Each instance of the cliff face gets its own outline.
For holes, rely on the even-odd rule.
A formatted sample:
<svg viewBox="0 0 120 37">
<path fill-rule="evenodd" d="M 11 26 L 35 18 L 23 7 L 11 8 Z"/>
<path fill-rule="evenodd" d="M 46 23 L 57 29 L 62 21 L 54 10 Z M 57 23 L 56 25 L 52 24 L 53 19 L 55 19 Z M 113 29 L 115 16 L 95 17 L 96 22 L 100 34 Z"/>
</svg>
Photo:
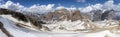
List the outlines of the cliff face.
<svg viewBox="0 0 120 37">
<path fill-rule="evenodd" d="M 12 17 L 13 17 L 20 20 L 27 22 L 28 22 L 28 21 L 25 15 L 19 12 L 12 11 L 7 9 L 2 9 L 1 7 L 0 11 L 0 15 L 12 15 Z"/>
<path fill-rule="evenodd" d="M 6 9 L 2 9 L 1 7 L 0 11 L 0 15 L 10 15 L 16 19 L 20 21 L 26 22 L 30 22 L 32 27 L 36 28 L 37 29 L 41 29 L 42 27 L 40 23 L 38 22 L 41 22 L 35 19 L 30 17 L 30 16 L 22 14 L 23 13 L 13 11 Z"/>
<path fill-rule="evenodd" d="M 21 37 L 21 35 L 29 36 L 33 37 L 35 34 L 36 37 L 40 37 L 41 35 L 46 37 L 50 37 L 48 36 L 50 35 L 46 36 L 46 32 L 48 34 L 50 34 L 49 32 L 58 32 L 56 33 L 60 32 L 60 35 L 62 32 L 64 36 L 65 35 L 64 32 L 66 32 L 68 33 L 69 32 L 71 33 L 76 32 L 74 33 L 79 32 L 83 32 L 83 34 L 85 33 L 84 37 L 85 36 L 87 35 L 85 34 L 89 35 L 86 33 L 90 33 L 88 34 L 92 36 L 99 34 L 101 35 L 102 34 L 108 34 L 109 31 L 110 34 L 115 33 L 113 34 L 118 33 L 120 33 L 120 32 L 116 32 L 120 30 L 120 25 L 119 27 L 120 21 L 112 20 L 110 20 L 114 18 L 114 11 L 110 10 L 104 12 L 101 10 L 96 10 L 92 12 L 87 13 L 83 13 L 78 10 L 70 11 L 66 9 L 56 10 L 53 12 L 49 12 L 45 14 L 34 14 L 36 13 L 25 14 L 18 12 L 13 11 L 6 9 L 0 9 L 0 21 L 1 22 L 3 23 L 0 23 L 0 28 L 2 30 L 6 32 L 7 31 L 3 28 L 3 24 L 4 26 L 11 34 L 7 33 L 4 33 L 8 35 L 6 36 L 13 36 L 11 35 L 16 36 L 18 36 L 15 34 L 19 34 L 20 37 Z M 9 19 L 10 18 L 5 18 L 2 16 L 1 15 L 7 15 L 13 17 L 11 18 L 15 18 L 14 20 L 16 20 L 17 19 L 19 22 L 14 21 Z M 29 25 L 31 25 L 31 26 L 36 29 L 38 29 L 41 31 L 35 30 L 34 32 L 34 29 L 32 30 L 30 29 L 31 27 L 29 27 Z M 23 24 L 29 23 L 28 22 L 32 24 L 30 24 L 28 24 L 28 26 L 27 26 Z M 44 22 L 42 21 L 50 21 L 50 23 Z M 25 26 L 29 28 L 22 28 L 24 27 L 25 27 Z M 101 21 L 104 20 L 107 19 L 106 21 Z M 25 23 L 21 23 L 21 21 L 23 22 Z M 115 32 L 113 31 L 114 29 L 115 31 Z M 51 34 L 55 35 L 53 33 Z M 45 34 L 42 33 L 44 33 L 45 31 Z M 69 37 L 68 34 L 67 36 Z M 19 27 L 20 25 L 21 27 Z M 32 34 L 33 36 L 31 36 Z M 72 21 L 69 21 L 70 20 Z M 56 22 L 53 22 L 54 21 Z M 99 32 L 101 33 L 98 33 Z M 105 33 L 106 32 L 108 33 Z M 96 34 L 93 34 L 94 33 Z M 91 35 L 92 34 L 94 35 Z"/>
<path fill-rule="evenodd" d="M 110 20 L 118 20 L 115 18 L 117 18 L 115 14 L 115 12 L 112 8 L 111 10 L 107 10 L 103 12 L 103 10 L 94 10 L 88 13 L 84 14 L 84 16 L 85 16 L 92 21 L 97 21 Z"/>
<path fill-rule="evenodd" d="M 116 19 L 116 16 L 114 10 L 110 9 L 112 10 L 107 10 L 103 12 L 103 10 L 94 10 L 90 12 L 86 13 L 83 13 L 78 10 L 72 10 L 62 9 L 58 9 L 60 10 L 56 10 L 53 12 L 49 12 L 45 14 L 38 14 L 40 15 L 30 14 L 32 15 L 26 14 L 32 17 L 38 19 L 36 20 L 49 21 L 62 21 L 66 20 L 70 21 L 68 20 L 74 21 L 86 19 L 88 19 L 92 21 L 101 21 L 106 19 L 107 20 L 112 19 L 112 21 L 115 17 Z"/>
<path fill-rule="evenodd" d="M 101 11 L 103 10 L 97 10 L 92 13 L 94 13 L 93 18 L 92 22 L 93 21 L 101 21 L 101 16 L 103 12 Z"/>
<path fill-rule="evenodd" d="M 72 19 L 70 20 L 75 21 L 84 19 L 80 12 L 81 11 L 74 11 L 72 14 L 72 18 L 71 16 Z"/>
<path fill-rule="evenodd" d="M 112 10 L 108 10 L 103 13 L 101 17 L 101 20 L 106 20 L 104 19 L 108 20 L 111 20 L 115 18 L 116 18 L 115 15 L 115 14 L 114 10 L 110 9 Z"/>
<path fill-rule="evenodd" d="M 73 11 L 69 11 L 66 9 L 63 9 L 59 10 L 55 10 L 54 12 L 50 12 L 44 16 L 43 15 L 44 18 L 43 19 L 48 21 L 53 20 L 54 21 L 55 20 L 59 21 L 68 20 L 74 21 L 78 20 L 82 20 L 83 18 L 79 10 Z"/>
<path fill-rule="evenodd" d="M 41 23 L 42 24 L 46 24 L 46 20 L 47 21 L 64 21 L 65 20 L 70 21 L 68 20 L 74 21 L 81 20 L 81 21 L 85 20 L 96 21 L 101 21 L 106 19 L 109 20 L 115 18 L 114 11 L 115 10 L 110 10 L 103 12 L 101 11 L 103 10 L 98 10 L 88 13 L 82 14 L 84 13 L 82 13 L 78 10 L 71 11 L 73 10 L 70 11 L 66 9 L 55 10 L 54 12 L 49 12 L 45 14 L 41 15 L 43 14 L 31 14 L 33 13 L 29 14 L 25 14 L 18 12 L 13 11 L 6 9 L 0 9 L 0 15 L 12 15 L 12 17 L 13 17 L 20 21 L 26 22 L 30 22 L 32 26 L 33 27 L 37 29 L 41 29 L 42 27 Z M 45 22 L 43 22 L 44 20 Z"/>
</svg>

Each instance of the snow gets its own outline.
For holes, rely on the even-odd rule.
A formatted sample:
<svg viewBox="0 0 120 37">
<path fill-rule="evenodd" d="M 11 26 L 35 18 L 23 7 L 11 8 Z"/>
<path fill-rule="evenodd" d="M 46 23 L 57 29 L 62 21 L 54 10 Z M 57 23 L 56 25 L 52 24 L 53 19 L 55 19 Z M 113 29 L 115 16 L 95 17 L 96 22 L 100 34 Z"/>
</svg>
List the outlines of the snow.
<svg viewBox="0 0 120 37">
<path fill-rule="evenodd" d="M 26 28 L 22 28 L 18 27 L 15 25 L 15 20 L 14 22 L 11 18 L 10 20 L 11 17 L 7 18 L 2 16 L 0 16 L 0 20 L 4 25 L 5 29 L 6 29 L 15 37 L 120 37 L 120 34 L 117 34 L 112 32 L 108 29 L 103 29 L 104 30 L 93 32 L 89 32 L 89 29 L 88 32 L 76 31 L 74 30 L 79 29 L 86 29 L 86 27 L 84 25 L 86 22 L 78 20 L 79 21 L 70 22 L 72 21 L 61 21 L 50 24 L 43 24 L 43 25 L 48 27 L 51 31 L 43 31 L 45 30 L 41 31 L 37 31 L 30 29 Z M 94 22 L 98 27 L 101 26 L 101 27 L 104 26 L 107 28 L 107 27 L 108 26 L 109 29 L 109 27 L 109 26 L 112 27 L 115 25 L 116 27 L 117 22 L 113 21 L 107 21 L 109 22 L 101 21 L 97 21 L 99 22 Z M 4 33 L 0 30 L 0 37 L 7 37 Z M 109 25 L 108 25 L 107 26 L 106 26 L 106 23 L 110 23 L 114 25 Z M 62 28 L 60 30 L 60 27 L 64 27 Z M 11 15 L 7 15 L 7 17 L 9 16 Z M 118 32 L 116 31 L 112 30 L 115 32 Z M 90 26 L 92 25 L 87 24 Z M 104 25 L 99 25 L 102 24 Z M 87 30 L 82 30 L 85 31 Z M 18 22 L 20 22 L 19 20 Z M 118 31 L 119 33 L 119 30 Z"/>
<path fill-rule="evenodd" d="M 26 25 L 31 26 L 30 23 L 20 21 L 16 19 L 10 15 L 0 15 L 1 16 L 6 19 L 7 19 L 11 20 L 15 22 L 24 23 L 25 25 L 28 24 Z"/>
<path fill-rule="evenodd" d="M 79 37 L 82 37 L 80 36 L 85 37 L 103 37 L 107 36 L 112 37 L 119 37 L 120 35 L 111 33 L 109 30 L 107 30 L 103 31 L 94 33 L 89 33 L 85 34 L 87 33 L 80 35 L 81 34 L 80 32 Z"/>
<path fill-rule="evenodd" d="M 16 23 L 11 23 L 13 22 L 6 20 L 8 19 L 2 18 L 0 18 L 0 20 L 4 25 L 5 28 L 11 33 L 13 33 L 11 34 L 15 37 L 33 37 L 33 35 L 23 32 L 18 30 L 13 27 L 15 24 Z"/>
<path fill-rule="evenodd" d="M 4 37 L 2 36 L 7 37 L 0 29 L 0 37 Z"/>
</svg>

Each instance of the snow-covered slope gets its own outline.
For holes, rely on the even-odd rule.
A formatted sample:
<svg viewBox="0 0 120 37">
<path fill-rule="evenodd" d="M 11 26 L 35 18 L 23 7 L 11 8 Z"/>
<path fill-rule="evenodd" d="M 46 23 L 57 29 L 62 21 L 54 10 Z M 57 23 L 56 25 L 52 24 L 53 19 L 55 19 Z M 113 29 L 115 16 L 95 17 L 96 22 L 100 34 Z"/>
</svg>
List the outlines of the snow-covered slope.
<svg viewBox="0 0 120 37">
<path fill-rule="evenodd" d="M 1 23 L 5 26 L 4 27 L 12 36 L 17 37 L 120 37 L 120 21 L 118 20 L 114 20 L 110 19 L 112 20 L 97 21 L 92 22 L 91 20 L 84 18 L 82 20 L 78 20 L 74 21 L 65 19 L 61 21 L 50 21 L 50 23 L 42 24 L 39 22 L 33 19 L 34 18 L 26 17 L 28 16 L 21 13 L 12 11 L 5 9 L 1 9 L 0 18 L 0 22 L 3 22 Z M 7 37 L 7 36 L 2 30 L 1 28 L 0 30 L 0 35 L 1 33 L 0 37 Z M 74 14 L 76 15 L 78 13 L 80 13 L 78 12 L 76 13 Z M 27 20 L 27 22 L 24 21 Z M 37 26 L 36 24 L 37 22 Z M 24 19 L 25 18 L 27 19 Z"/>
<path fill-rule="evenodd" d="M 5 28 L 15 37 L 32 37 L 34 36 L 30 34 L 19 30 L 17 28 L 15 25 L 15 23 L 7 19 L 1 17 L 0 20 L 4 25 Z M 2 35 L 1 34 L 1 36 L 2 36 Z M 4 37 L 4 36 L 3 35 L 3 37 Z"/>
<path fill-rule="evenodd" d="M 52 24 L 48 24 L 44 25 L 46 24 L 43 25 L 46 26 L 52 31 L 44 31 L 44 28 L 43 31 L 36 31 L 26 28 L 17 27 L 15 23 L 16 22 L 11 21 L 10 19 L 4 18 L 0 16 L 0 20 L 4 25 L 5 29 L 7 29 L 10 33 L 11 34 L 15 37 L 120 37 L 120 34 L 115 33 L 111 32 L 109 29 L 108 30 L 106 25 L 106 29 L 104 29 L 100 31 L 93 32 L 89 32 L 90 28 L 89 30 L 88 28 L 88 30 L 88 32 L 82 32 L 87 30 L 87 29 L 85 28 L 86 27 L 82 25 L 87 22 L 79 21 L 72 22 L 68 21 L 64 21 L 56 22 Z M 0 33 L 1 34 L 0 37 L 7 37 L 1 30 Z M 86 29 L 86 30 L 80 31 L 78 30 L 79 31 L 75 31 L 76 29 Z M 101 26 L 105 26 L 106 24 L 105 23 L 107 22 L 102 22 L 103 25 Z M 114 22 L 109 22 L 113 24 L 114 24 Z M 101 23 L 99 22 L 94 22 L 97 23 Z M 64 27 L 64 28 L 60 28 L 60 27 Z M 65 27 L 67 29 L 64 29 Z M 115 24 L 117 24 L 116 22 Z M 111 25 L 113 26 L 115 25 Z M 89 28 L 89 25 L 88 27 Z"/>
</svg>

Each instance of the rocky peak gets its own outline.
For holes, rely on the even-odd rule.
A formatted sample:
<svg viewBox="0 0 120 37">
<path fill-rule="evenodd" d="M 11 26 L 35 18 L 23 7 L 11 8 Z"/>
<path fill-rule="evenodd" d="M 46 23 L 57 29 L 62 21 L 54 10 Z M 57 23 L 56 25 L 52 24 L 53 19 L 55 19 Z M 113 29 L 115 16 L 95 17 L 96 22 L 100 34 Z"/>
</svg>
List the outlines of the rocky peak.
<svg viewBox="0 0 120 37">
<path fill-rule="evenodd" d="M 92 21 L 101 21 L 102 10 L 95 10 L 97 11 L 93 11 L 93 17 Z"/>
<path fill-rule="evenodd" d="M 74 11 L 70 11 L 66 9 L 62 9 L 60 10 L 56 10 L 53 12 L 49 12 L 49 13 L 45 15 L 43 19 L 46 20 L 50 20 L 48 21 L 53 20 L 54 21 L 55 20 L 59 21 L 68 20 L 74 21 L 78 20 L 82 20 L 83 18 L 79 10 Z"/>
<path fill-rule="evenodd" d="M 108 10 L 103 13 L 101 17 L 101 20 L 106 20 L 104 19 L 108 20 L 111 20 L 115 18 L 115 14 L 113 9 L 109 10 Z"/>
<path fill-rule="evenodd" d="M 54 11 L 56 13 L 65 13 L 70 12 L 66 9 L 59 9 Z"/>
<path fill-rule="evenodd" d="M 83 17 L 80 12 L 81 11 L 77 10 L 73 12 L 72 15 L 72 20 L 71 18 L 72 21 L 81 20 L 83 19 Z"/>
<path fill-rule="evenodd" d="M 4 9 L 0 8 L 0 15 L 10 15 L 16 19 L 20 21 L 26 22 L 30 22 L 32 26 L 33 27 L 37 29 L 38 29 L 42 28 L 41 24 L 39 23 L 41 22 L 35 19 L 30 17 L 30 16 L 22 14 L 23 13 L 12 11 L 13 10 Z M 14 22 L 15 22 L 15 21 L 14 20 Z"/>
</svg>

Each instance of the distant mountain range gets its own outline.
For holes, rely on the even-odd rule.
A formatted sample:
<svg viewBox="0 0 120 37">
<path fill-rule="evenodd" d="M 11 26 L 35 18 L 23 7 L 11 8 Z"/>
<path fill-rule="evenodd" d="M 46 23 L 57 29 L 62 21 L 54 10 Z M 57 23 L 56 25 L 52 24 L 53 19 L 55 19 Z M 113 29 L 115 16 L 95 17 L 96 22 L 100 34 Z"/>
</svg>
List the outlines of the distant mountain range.
<svg viewBox="0 0 120 37">
<path fill-rule="evenodd" d="M 119 18 L 120 16 L 116 15 L 116 11 L 112 9 L 109 10 L 106 10 L 104 11 L 104 10 L 94 10 L 87 13 L 83 13 L 83 12 L 81 12 L 80 10 L 67 10 L 67 9 L 58 9 L 52 12 L 49 12 L 44 14 L 31 13 L 31 12 L 28 12 L 27 13 L 25 12 L 26 13 L 16 12 L 16 11 L 13 11 L 8 9 L 3 9 L 3 8 L 0 8 L 0 19 L 2 19 L 5 18 L 7 21 L 11 21 L 11 22 L 8 22 L 8 24 L 7 25 L 9 25 L 9 23 L 13 25 L 13 24 L 15 24 L 15 26 L 20 27 L 20 28 L 26 28 L 28 31 L 30 28 L 31 30 L 36 30 L 36 31 L 44 31 L 45 29 L 46 31 L 52 31 L 53 30 L 54 31 L 54 30 L 58 30 L 59 31 L 59 30 L 66 30 L 66 31 L 85 31 L 86 30 L 86 31 L 89 30 L 89 31 L 92 32 L 92 31 L 98 32 L 96 31 L 105 30 L 104 27 L 107 29 L 109 29 L 110 30 L 110 28 L 113 28 L 113 27 L 108 27 L 111 26 L 111 25 L 114 26 L 114 25 L 117 25 L 117 27 L 119 28 Z M 5 22 L 6 23 L 6 21 L 3 21 L 3 20 L 2 21 L 0 20 L 0 29 L 3 30 L 3 32 L 8 32 L 4 34 L 8 35 L 8 36 L 13 36 L 9 32 L 8 30 L 6 30 L 6 28 L 3 27 L 3 25 L 6 25 L 6 24 L 2 23 Z M 103 25 L 98 26 L 99 25 L 99 23 L 103 23 L 104 25 L 103 27 L 99 27 Z M 106 23 L 108 23 L 109 25 L 107 26 L 107 24 Z M 17 28 L 13 26 L 13 28 Z M 108 21 L 105 21 L 105 20 L 108 20 Z M 84 28 L 82 29 L 83 26 Z M 12 24 L 11 22 L 13 22 Z M 90 31 L 91 29 L 92 31 Z M 7 26 L 4 26 L 7 27 Z M 20 29 L 23 30 L 23 29 Z M 111 21 L 111 20 L 113 20 Z M 57 21 L 55 22 L 55 21 Z M 61 22 L 61 21 L 63 21 Z M 11 27 L 11 25 L 10 26 Z M 116 29 L 116 27 L 115 28 Z M 44 29 L 42 30 L 42 29 Z M 116 21 L 117 20 L 117 21 Z M 98 22 L 98 23 L 97 23 Z M 104 22 L 104 23 L 103 22 Z M 106 27 L 107 27 L 107 28 Z M 18 28 L 19 29 L 19 28 Z M 13 29 L 14 30 L 14 29 Z"/>
<path fill-rule="evenodd" d="M 80 11 L 81 10 L 73 10 L 61 9 L 57 9 L 59 10 L 55 10 L 54 12 L 49 12 L 45 14 L 29 13 L 27 13 L 25 14 L 30 16 L 34 17 L 32 18 L 37 17 L 36 19 L 44 21 L 58 21 L 69 20 L 74 21 L 79 20 L 88 19 L 92 21 L 96 21 L 109 20 L 116 20 L 120 19 L 118 15 L 117 15 L 115 10 L 112 9 L 108 10 L 103 11 L 105 10 L 93 10 L 89 12 L 85 13 Z"/>
</svg>

